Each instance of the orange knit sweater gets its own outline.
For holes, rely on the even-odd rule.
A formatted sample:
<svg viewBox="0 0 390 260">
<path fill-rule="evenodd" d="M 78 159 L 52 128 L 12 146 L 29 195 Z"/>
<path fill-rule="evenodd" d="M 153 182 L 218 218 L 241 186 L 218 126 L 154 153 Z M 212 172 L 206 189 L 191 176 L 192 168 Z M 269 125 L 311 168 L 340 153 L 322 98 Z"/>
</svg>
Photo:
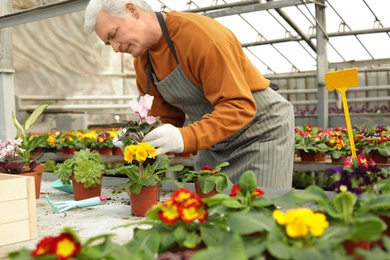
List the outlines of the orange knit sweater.
<svg viewBox="0 0 390 260">
<path fill-rule="evenodd" d="M 203 89 L 205 96 L 215 108 L 211 114 L 205 114 L 201 121 L 194 122 L 180 129 L 184 142 L 184 152 L 202 150 L 227 138 L 242 128 L 252 120 L 256 113 L 256 107 L 251 92 L 264 89 L 269 86 L 269 80 L 264 78 L 245 55 L 239 42 L 232 32 L 213 19 L 197 14 L 172 11 L 167 13 L 166 24 L 177 54 L 179 62 L 184 73 L 191 82 Z M 176 68 L 177 64 L 163 35 L 150 52 L 152 65 L 157 78 L 162 80 Z M 156 88 L 151 79 L 151 88 L 149 94 L 155 97 L 150 115 L 161 116 L 161 120 L 165 123 L 170 123 L 179 127 L 183 126 L 185 119 L 185 115 L 182 111 L 166 102 Z M 141 95 L 145 94 L 146 88 L 147 68 L 146 53 L 140 57 L 135 59 L 134 64 L 138 89 Z"/>
</svg>

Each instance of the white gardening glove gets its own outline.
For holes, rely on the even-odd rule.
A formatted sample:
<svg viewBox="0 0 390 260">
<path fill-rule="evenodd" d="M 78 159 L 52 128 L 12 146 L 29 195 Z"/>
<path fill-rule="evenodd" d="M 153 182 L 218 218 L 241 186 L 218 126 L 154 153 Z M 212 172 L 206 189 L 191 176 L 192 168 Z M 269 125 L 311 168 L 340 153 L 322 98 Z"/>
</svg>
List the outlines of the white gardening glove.
<svg viewBox="0 0 390 260">
<path fill-rule="evenodd" d="M 122 129 L 114 138 L 112 142 L 113 142 L 113 145 L 119 148 L 123 149 L 124 145 L 124 143 L 123 142 L 118 140 L 120 138 L 124 136 L 126 132 L 126 129 Z"/>
<path fill-rule="evenodd" d="M 184 148 L 184 143 L 183 138 L 179 129 L 170 124 L 165 124 L 160 126 L 153 130 L 144 137 L 143 141 L 148 143 L 156 148 L 157 155 L 164 154 L 168 152 L 172 152 L 179 153 L 183 152 Z"/>
</svg>

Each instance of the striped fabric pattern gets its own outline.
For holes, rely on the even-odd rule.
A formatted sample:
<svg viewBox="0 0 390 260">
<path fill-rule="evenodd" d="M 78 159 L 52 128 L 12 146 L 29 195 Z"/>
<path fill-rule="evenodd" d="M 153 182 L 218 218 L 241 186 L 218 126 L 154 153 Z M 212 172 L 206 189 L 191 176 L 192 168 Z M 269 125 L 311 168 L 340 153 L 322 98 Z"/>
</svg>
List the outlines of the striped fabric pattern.
<svg viewBox="0 0 390 260">
<path fill-rule="evenodd" d="M 257 115 L 246 127 L 227 139 L 207 149 L 198 152 L 194 166 L 197 171 L 205 165 L 214 166 L 224 161 L 229 162 L 229 166 L 222 168 L 229 176 L 233 183 L 238 183 L 240 177 L 245 170 L 252 170 L 256 174 L 259 187 L 279 189 L 292 189 L 292 180 L 294 152 L 294 116 L 293 105 L 271 88 L 265 90 L 253 92 L 257 107 Z M 204 96 L 202 89 L 192 83 L 186 78 L 179 65 L 167 78 L 159 82 L 154 75 L 154 82 L 159 91 L 166 101 L 184 111 L 192 122 L 199 120 L 206 114 L 213 112 L 213 107 Z"/>
</svg>

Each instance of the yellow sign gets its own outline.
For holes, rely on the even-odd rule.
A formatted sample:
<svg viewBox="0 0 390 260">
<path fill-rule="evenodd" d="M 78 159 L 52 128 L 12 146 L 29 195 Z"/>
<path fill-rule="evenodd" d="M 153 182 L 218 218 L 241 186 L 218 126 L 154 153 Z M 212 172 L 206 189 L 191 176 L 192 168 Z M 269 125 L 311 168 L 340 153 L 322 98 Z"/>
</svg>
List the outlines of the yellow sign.
<svg viewBox="0 0 390 260">
<path fill-rule="evenodd" d="M 338 90 L 341 94 L 344 112 L 348 133 L 351 149 L 352 157 L 356 158 L 356 152 L 353 135 L 352 129 L 347 100 L 346 97 L 346 92 L 349 87 L 356 86 L 358 85 L 358 72 L 356 68 L 339 71 L 327 73 L 325 75 L 326 90 Z"/>
<path fill-rule="evenodd" d="M 326 89 L 329 90 L 334 90 L 343 89 L 355 86 L 358 86 L 358 70 L 355 68 L 351 69 L 344 70 L 326 73 L 325 76 Z"/>
</svg>

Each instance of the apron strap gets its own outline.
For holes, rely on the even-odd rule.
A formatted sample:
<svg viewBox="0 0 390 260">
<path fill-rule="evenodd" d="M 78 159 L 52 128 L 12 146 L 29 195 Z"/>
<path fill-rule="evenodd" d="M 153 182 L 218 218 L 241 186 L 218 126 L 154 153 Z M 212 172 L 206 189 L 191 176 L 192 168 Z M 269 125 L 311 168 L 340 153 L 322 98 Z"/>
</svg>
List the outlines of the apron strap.
<svg viewBox="0 0 390 260">
<path fill-rule="evenodd" d="M 163 32 L 164 37 L 177 63 L 178 65 L 179 63 L 175 49 L 172 41 L 171 40 L 166 24 L 163 15 L 159 12 L 155 12 L 158 19 L 158 21 Z M 147 52 L 147 67 L 148 65 L 147 71 L 146 94 L 149 94 L 150 88 L 150 81 L 152 76 L 153 68 L 150 60 L 149 49 Z"/>
</svg>

